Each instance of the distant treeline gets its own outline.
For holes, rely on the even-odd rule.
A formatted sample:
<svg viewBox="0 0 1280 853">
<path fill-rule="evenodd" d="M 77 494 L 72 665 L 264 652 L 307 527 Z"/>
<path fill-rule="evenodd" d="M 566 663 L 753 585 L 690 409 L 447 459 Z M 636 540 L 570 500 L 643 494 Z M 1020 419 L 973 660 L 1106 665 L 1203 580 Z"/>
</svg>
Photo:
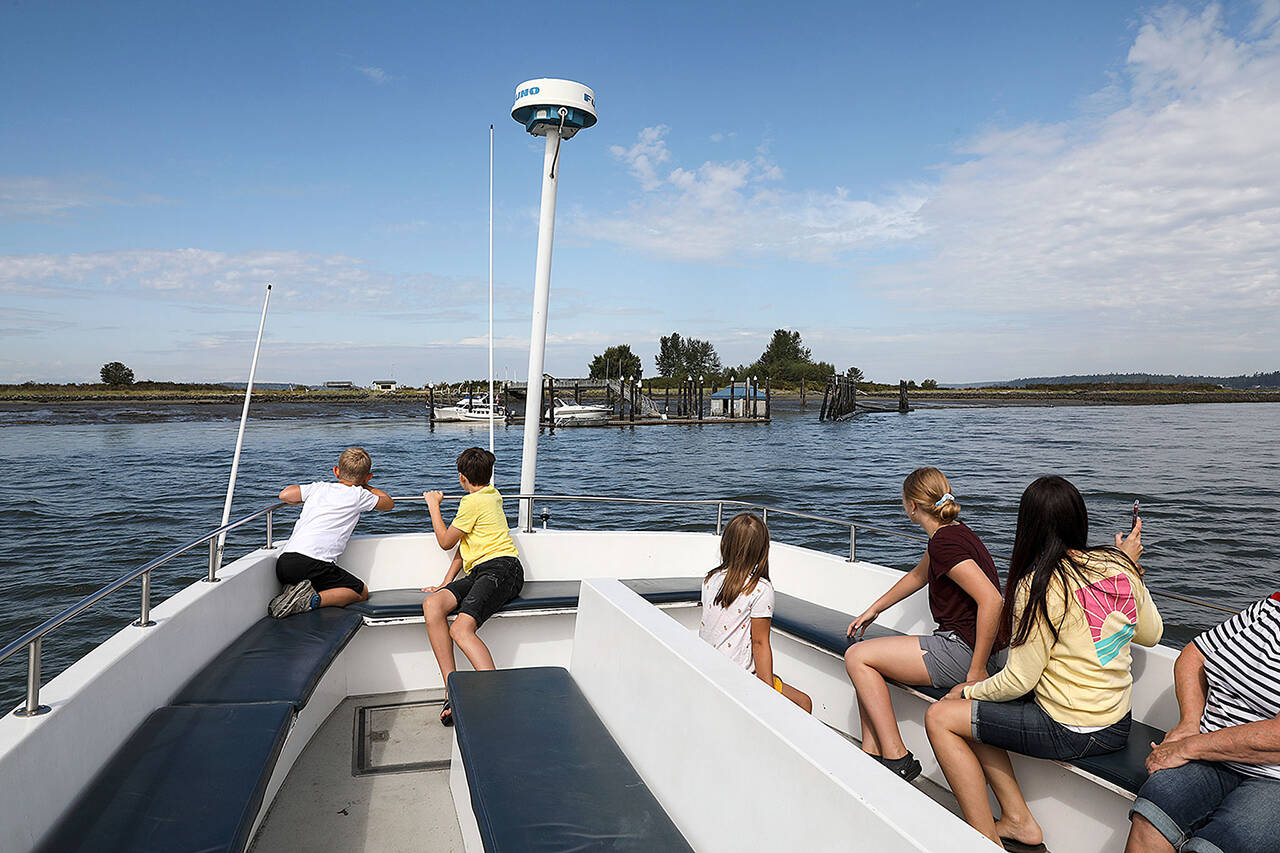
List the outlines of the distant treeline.
<svg viewBox="0 0 1280 853">
<path fill-rule="evenodd" d="M 0 391 L 14 392 L 19 391 L 119 391 L 121 387 L 102 383 L 56 383 L 27 381 L 19 384 L 0 384 Z M 206 383 L 160 382 L 149 381 L 135 381 L 126 386 L 131 391 L 188 391 L 225 392 L 229 389 L 226 384 Z"/>
<path fill-rule="evenodd" d="M 970 383 L 954 387 L 1019 387 L 1031 389 L 1044 389 L 1054 386 L 1067 386 L 1089 390 L 1103 390 L 1099 386 L 1111 386 L 1122 385 L 1129 389 L 1138 390 L 1153 388 L 1166 389 L 1170 386 L 1185 386 L 1176 390 L 1201 390 L 1221 387 L 1233 389 L 1280 389 L 1280 370 L 1275 372 L 1225 377 L 1134 373 L 1074 375 L 1026 378 L 996 382 Z"/>
</svg>

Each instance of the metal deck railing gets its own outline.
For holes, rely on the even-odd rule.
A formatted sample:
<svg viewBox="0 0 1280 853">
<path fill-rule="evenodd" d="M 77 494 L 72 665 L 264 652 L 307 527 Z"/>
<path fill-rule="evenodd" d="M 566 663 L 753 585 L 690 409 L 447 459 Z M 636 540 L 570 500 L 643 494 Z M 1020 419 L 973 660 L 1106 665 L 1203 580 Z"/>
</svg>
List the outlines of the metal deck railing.
<svg viewBox="0 0 1280 853">
<path fill-rule="evenodd" d="M 275 511 L 291 505 L 278 501 L 199 536 L 128 572 L 5 645 L 0 651 L 0 663 L 27 648 L 28 655 L 26 699 L 24 705 L 13 712 L 16 716 L 37 716 L 50 710 L 40 704 L 42 642 L 45 636 L 79 616 L 104 599 L 136 580 L 141 579 L 139 618 L 130 624 L 143 630 L 156 624 L 150 619 L 151 601 L 151 572 L 201 545 L 208 545 L 208 572 L 200 582 L 216 583 L 221 561 L 220 541 L 226 534 L 264 518 L 266 549 L 273 549 L 273 523 Z M 927 542 L 929 537 L 852 520 L 836 518 L 749 501 L 730 499 L 666 499 L 587 495 L 533 494 L 504 495 L 504 501 L 528 502 L 526 532 L 531 532 L 534 504 L 564 502 L 683 507 L 716 507 L 716 535 L 723 532 L 725 509 L 760 512 L 766 523 L 771 516 L 788 517 L 823 523 L 847 529 L 849 534 L 848 562 L 856 562 L 857 532 L 861 531 L 908 540 Z M 1150 590 L 1153 595 L 1228 614 L 1238 613 L 1235 609 L 1170 592 Z M 392 498 L 397 504 L 423 502 L 422 494 Z M 445 495 L 445 501 L 458 501 L 463 495 Z M 545 530 L 547 516 L 544 508 L 543 523 Z M 1007 555 L 992 554 L 1007 561 Z"/>
</svg>

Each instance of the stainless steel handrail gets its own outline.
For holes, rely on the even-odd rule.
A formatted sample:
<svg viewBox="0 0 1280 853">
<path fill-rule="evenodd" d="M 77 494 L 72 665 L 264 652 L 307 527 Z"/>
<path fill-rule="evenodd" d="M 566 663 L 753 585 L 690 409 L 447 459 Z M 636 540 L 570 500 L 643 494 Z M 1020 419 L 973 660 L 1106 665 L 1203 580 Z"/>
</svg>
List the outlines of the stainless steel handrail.
<svg viewBox="0 0 1280 853">
<path fill-rule="evenodd" d="M 291 505 L 281 502 L 276 502 L 191 540 L 125 574 L 0 648 L 0 663 L 26 648 L 28 652 L 27 694 L 24 706 L 13 713 L 20 716 L 36 716 L 50 709 L 39 704 L 41 656 L 43 637 L 86 611 L 96 604 L 133 581 L 142 578 L 140 618 L 132 624 L 144 629 L 156 624 L 150 620 L 150 572 L 198 546 L 209 543 L 208 573 L 203 582 L 217 582 L 218 559 L 217 540 L 221 536 L 261 517 L 266 517 L 265 549 L 273 549 L 273 518 L 275 510 Z M 756 502 L 733 499 L 667 499 L 588 495 L 533 494 L 503 495 L 505 501 L 528 501 L 530 522 L 525 532 L 532 532 L 533 502 L 573 502 L 668 506 L 713 506 L 717 507 L 716 534 L 723 532 L 725 506 L 759 510 L 766 518 L 771 514 L 821 522 L 848 529 L 850 536 L 848 563 L 856 561 L 856 531 L 861 530 L 913 541 L 928 541 L 928 537 L 855 521 L 808 513 Z M 1229 614 L 1238 613 L 1234 609 L 1174 593 L 1152 589 L 1154 595 Z M 423 495 L 393 497 L 398 504 L 424 501 Z M 459 501 L 463 495 L 444 495 L 446 501 Z"/>
<path fill-rule="evenodd" d="M 723 510 L 726 505 L 760 510 L 767 521 L 769 513 L 822 522 L 848 528 L 850 532 L 850 545 L 848 562 L 854 562 L 856 557 L 856 538 L 853 532 L 858 529 L 909 540 L 927 542 L 930 537 L 864 523 L 797 511 L 762 503 L 730 499 L 656 499 L 606 496 L 518 494 L 503 496 L 505 500 L 527 500 L 531 503 L 536 500 L 570 502 L 598 502 L 682 506 L 717 506 L 716 533 L 720 534 L 723 529 Z M 1180 594 L 1147 587 L 1152 595 L 1232 615 L 1239 614 L 1238 610 Z M 398 502 L 423 501 L 420 495 L 393 498 Z M 1005 561 L 1010 560 L 1010 556 L 992 551 L 992 556 Z M 459 500 L 463 495 L 446 495 L 445 500 Z M 524 532 L 533 532 L 531 522 Z"/>
<path fill-rule="evenodd" d="M 44 636 L 83 613 L 107 597 L 140 577 L 144 579 L 140 619 L 132 624 L 145 628 L 156 624 L 150 620 L 150 572 L 202 544 L 209 543 L 211 552 L 208 575 L 202 580 L 217 582 L 216 546 L 218 537 L 266 515 L 269 521 L 274 510 L 287 505 L 281 502 L 265 507 L 189 541 L 125 574 L 30 630 L 0 649 L 0 663 L 27 647 L 29 652 L 27 700 L 24 707 L 15 712 L 21 716 L 33 716 L 46 712 L 48 708 L 39 704 L 41 642 Z M 268 524 L 267 547 L 271 547 L 271 532 Z"/>
</svg>

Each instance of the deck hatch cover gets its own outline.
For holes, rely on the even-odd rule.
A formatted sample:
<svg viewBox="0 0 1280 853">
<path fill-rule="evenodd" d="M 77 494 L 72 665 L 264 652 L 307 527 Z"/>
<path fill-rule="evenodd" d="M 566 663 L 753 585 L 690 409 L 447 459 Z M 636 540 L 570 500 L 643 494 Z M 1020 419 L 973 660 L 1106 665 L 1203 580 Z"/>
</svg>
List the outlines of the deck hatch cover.
<svg viewBox="0 0 1280 853">
<path fill-rule="evenodd" d="M 452 731 L 438 723 L 443 699 L 427 701 L 357 707 L 354 724 L 352 773 L 356 776 L 379 774 L 434 771 L 446 769 L 451 765 Z"/>
</svg>

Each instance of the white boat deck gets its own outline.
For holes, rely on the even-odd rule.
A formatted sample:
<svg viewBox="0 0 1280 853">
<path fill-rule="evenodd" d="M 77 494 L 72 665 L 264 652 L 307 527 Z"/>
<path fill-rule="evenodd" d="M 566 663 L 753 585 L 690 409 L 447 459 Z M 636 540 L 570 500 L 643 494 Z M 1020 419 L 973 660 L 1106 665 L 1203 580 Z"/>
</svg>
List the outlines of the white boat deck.
<svg viewBox="0 0 1280 853">
<path fill-rule="evenodd" d="M 423 690 L 347 698 L 329 716 L 302 752 L 275 798 L 250 846 L 251 853 L 328 849 L 352 851 L 462 853 L 464 846 L 449 785 L 449 765 L 454 731 L 437 722 L 442 690 Z M 912 785 L 959 816 L 958 805 L 950 792 L 921 775 Z M 442 767 L 404 767 L 438 761 Z M 368 723 L 362 732 L 359 724 L 362 710 Z M 839 732 L 854 745 L 859 741 Z M 358 772 L 359 765 L 372 772 Z"/>
<path fill-rule="evenodd" d="M 970 849 L 969 829 L 946 813 L 956 811 L 923 732 L 924 700 L 893 688 L 903 739 L 925 766 L 918 797 L 848 745 L 859 734 L 855 699 L 839 656 L 775 630 L 775 668 L 813 697 L 817 727 L 696 641 L 697 606 L 655 609 L 615 582 L 584 628 L 583 610 L 502 614 L 484 625 L 485 640 L 502 667 L 566 666 L 637 770 L 696 850 L 719 849 L 700 815 L 720 813 L 690 781 L 698 732 L 716 742 L 768 744 L 775 779 L 758 791 L 786 799 L 805 827 L 836 835 L 871 834 L 885 850 Z M 442 684 L 420 622 L 366 623 L 332 662 L 297 717 L 274 767 L 252 850 L 463 850 L 463 839 L 446 760 L 453 754 L 452 730 L 438 725 L 438 710 L 422 704 L 440 700 Z M 261 605 L 278 589 L 271 568 L 274 552 L 258 550 L 225 567 L 217 584 L 193 583 L 153 609 L 153 628 L 126 627 L 44 686 L 41 698 L 54 712 L 27 720 L 9 715 L 0 720 L 0 788 L 17 819 L 0 824 L 0 849 L 30 850 L 145 717 L 162 706 L 230 640 L 260 619 Z M 687 577 L 716 562 L 718 538 L 697 532 L 541 531 L 514 536 L 532 580 L 574 580 L 606 572 L 625 578 Z M 1052 847 L 1116 852 L 1123 846 L 1129 797 L 1054 762 L 1016 759 L 1020 781 Z M 771 570 L 778 590 L 848 613 L 892 584 L 900 572 L 777 542 L 771 552 Z M 426 533 L 353 538 L 343 559 L 374 589 L 418 588 L 440 576 L 449 558 Z M 1135 649 L 1134 716 L 1159 728 L 1171 725 L 1173 650 Z M 882 623 L 908 634 L 931 628 L 926 602 L 916 597 L 885 612 Z"/>
<path fill-rule="evenodd" d="M 449 759 L 452 748 L 453 731 L 437 722 L 443 690 L 427 690 L 348 698 L 338 705 L 308 743 L 276 796 L 251 845 L 251 852 L 324 850 L 447 853 L 461 853 L 464 847 L 449 787 Z M 435 768 L 393 769 L 433 761 L 443 763 Z M 361 738 L 359 720 L 363 709 L 367 723 Z M 367 772 L 358 772 L 357 761 L 361 758 Z"/>
</svg>

